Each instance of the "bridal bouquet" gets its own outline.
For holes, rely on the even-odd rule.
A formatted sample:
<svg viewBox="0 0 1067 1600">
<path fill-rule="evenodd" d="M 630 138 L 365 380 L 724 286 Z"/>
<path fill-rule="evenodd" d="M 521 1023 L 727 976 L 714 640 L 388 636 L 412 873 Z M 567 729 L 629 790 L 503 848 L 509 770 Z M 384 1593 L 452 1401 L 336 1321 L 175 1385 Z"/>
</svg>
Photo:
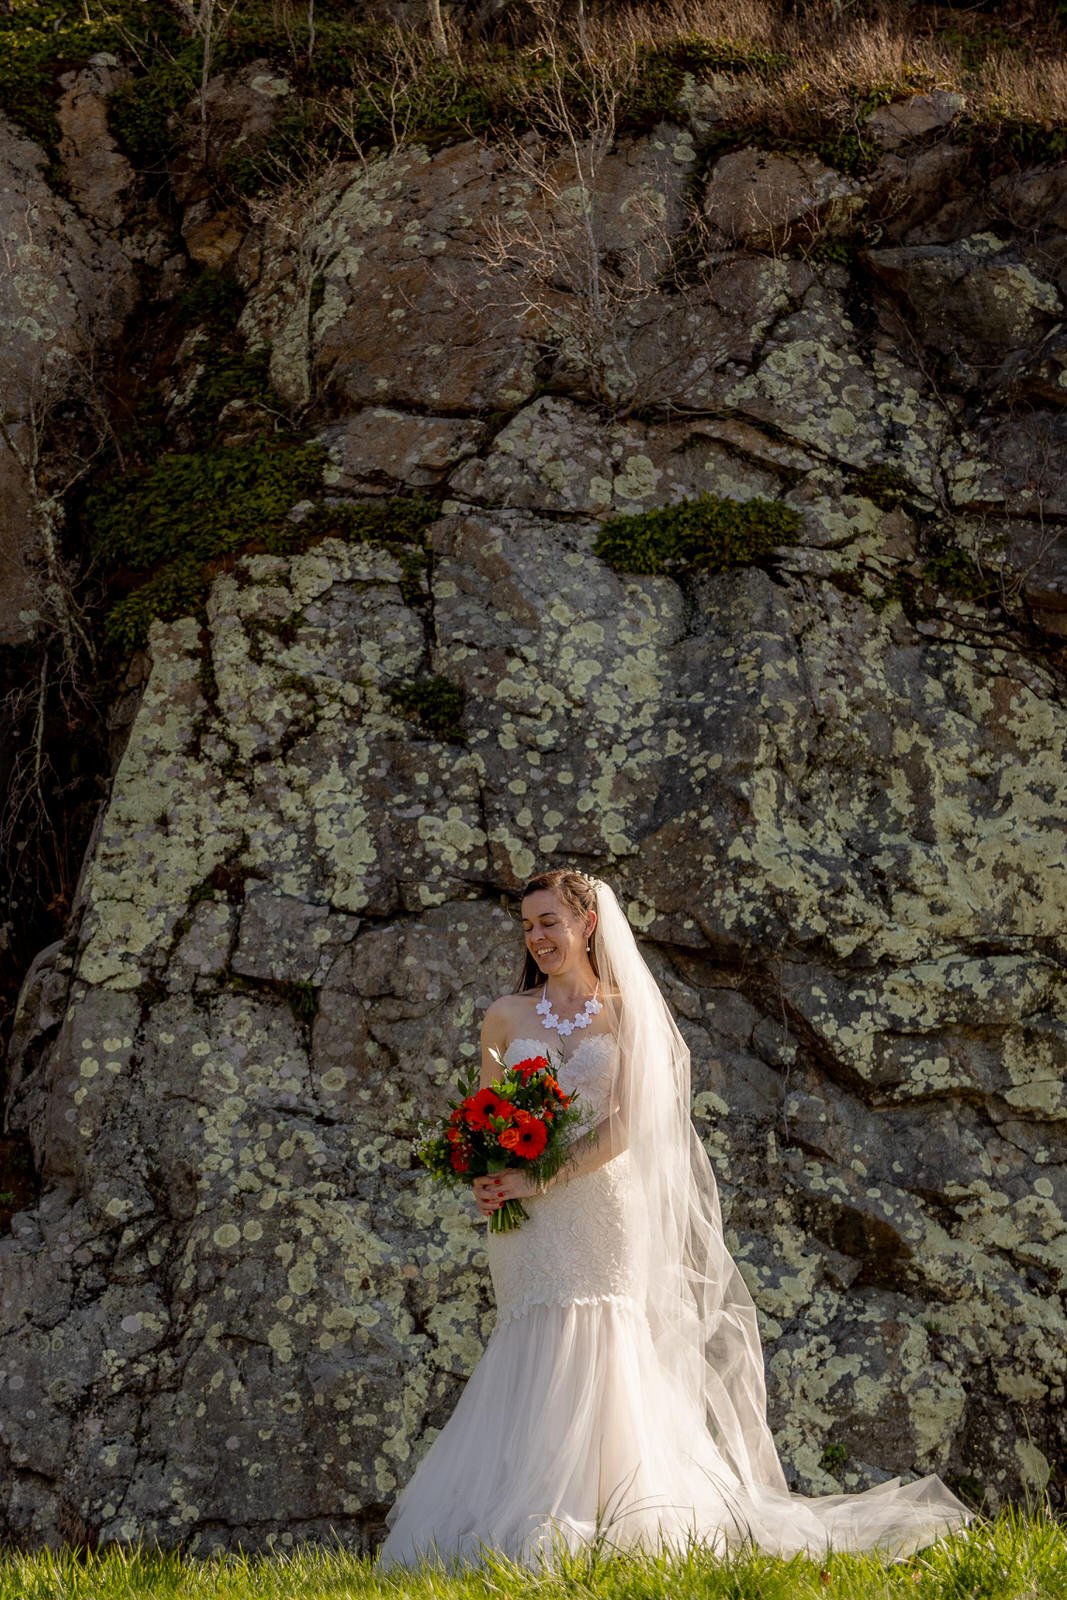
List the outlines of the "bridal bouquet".
<svg viewBox="0 0 1067 1600">
<path fill-rule="evenodd" d="M 504 1068 L 490 1086 L 474 1090 L 474 1069 L 466 1083 L 460 1083 L 461 1099 L 450 1101 L 450 1113 L 439 1122 L 421 1130 L 414 1148 L 418 1159 L 437 1179 L 457 1186 L 472 1183 L 475 1178 L 520 1165 L 535 1182 L 544 1182 L 555 1175 L 568 1159 L 575 1141 L 577 1127 L 587 1120 L 577 1098 L 562 1091 L 548 1057 L 534 1056 Z M 529 1217 L 520 1200 L 508 1198 L 490 1217 L 489 1230 L 496 1233 L 511 1231 Z"/>
</svg>

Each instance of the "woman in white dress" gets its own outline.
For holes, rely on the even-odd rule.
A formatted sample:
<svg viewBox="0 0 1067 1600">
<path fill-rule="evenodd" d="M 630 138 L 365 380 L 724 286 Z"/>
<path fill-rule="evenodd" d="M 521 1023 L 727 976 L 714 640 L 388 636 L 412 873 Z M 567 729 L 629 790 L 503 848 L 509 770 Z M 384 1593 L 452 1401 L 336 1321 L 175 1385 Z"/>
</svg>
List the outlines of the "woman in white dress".
<svg viewBox="0 0 1067 1600">
<path fill-rule="evenodd" d="M 520 989 L 489 1006 L 481 1031 L 483 1085 L 522 1058 L 551 1051 L 564 1089 L 582 1097 L 590 1130 L 563 1171 L 540 1190 L 519 1168 L 474 1181 L 475 1203 L 486 1218 L 508 1198 L 521 1198 L 530 1218 L 514 1231 L 486 1236 L 498 1315 L 493 1334 L 452 1415 L 390 1511 L 380 1564 L 411 1565 L 425 1559 L 478 1561 L 489 1548 L 531 1565 L 593 1541 L 614 1548 L 684 1546 L 692 1539 L 722 1555 L 746 1545 L 782 1555 L 875 1548 L 899 1559 L 970 1522 L 972 1514 L 935 1474 L 904 1485 L 898 1477 L 859 1493 L 809 1497 L 789 1491 L 767 1421 L 763 1361 L 754 1302 L 725 1245 L 715 1176 L 689 1115 L 689 1054 L 613 892 L 600 879 L 554 870 L 529 880 L 521 900 L 526 955 Z"/>
</svg>

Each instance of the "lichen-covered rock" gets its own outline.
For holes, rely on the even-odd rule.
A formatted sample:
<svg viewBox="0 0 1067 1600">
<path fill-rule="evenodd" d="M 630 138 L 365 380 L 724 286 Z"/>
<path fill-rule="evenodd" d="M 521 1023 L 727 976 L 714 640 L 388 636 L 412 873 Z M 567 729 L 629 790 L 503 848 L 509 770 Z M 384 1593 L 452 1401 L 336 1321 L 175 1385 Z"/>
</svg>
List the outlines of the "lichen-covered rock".
<svg viewBox="0 0 1067 1600">
<path fill-rule="evenodd" d="M 262 243 L 245 251 L 245 270 L 255 281 L 241 325 L 251 339 L 272 344 L 272 380 L 286 397 L 304 400 L 324 386 L 354 405 L 389 404 L 441 412 L 517 406 L 534 393 L 542 345 L 568 341 L 588 317 L 581 292 L 604 256 L 627 280 L 652 281 L 669 260 L 671 243 L 684 221 L 684 186 L 696 153 L 687 134 L 667 132 L 600 155 L 581 149 L 576 161 L 543 152 L 529 140 L 516 160 L 473 140 L 433 155 L 420 147 L 401 150 L 340 171 L 313 199 L 298 194 L 267 229 Z M 588 254 L 586 211 L 596 244 Z"/>
<path fill-rule="evenodd" d="M 954 91 L 934 90 L 929 93 L 916 94 L 877 108 L 868 119 L 866 128 L 885 149 L 894 149 L 903 143 L 949 127 L 956 120 L 964 106 L 964 96 Z"/>
<path fill-rule="evenodd" d="M 592 224 L 603 270 L 620 289 L 608 322 L 632 384 L 611 394 L 574 360 L 578 289 L 564 273 L 537 317 L 523 303 L 522 256 L 489 273 L 490 219 L 567 219 L 527 167 L 479 144 L 397 152 L 335 174 L 241 244 L 248 337 L 272 343 L 272 375 L 291 400 L 330 399 L 313 413 L 334 497 L 433 492 L 442 498 L 424 550 L 325 541 L 296 555 L 245 554 L 215 576 L 204 615 L 152 623 L 144 685 L 81 878 L 69 937 L 40 956 L 25 985 L 10 1051 L 8 1128 L 31 1141 L 43 1191 L 0 1241 L 0 1533 L 25 1544 L 148 1538 L 198 1551 L 330 1536 L 368 1547 L 396 1490 L 453 1406 L 494 1319 L 474 1209 L 413 1167 L 410 1139 L 474 1054 L 481 1010 L 515 981 L 521 939 L 500 898 L 541 864 L 590 864 L 616 884 L 693 1052 L 693 1114 L 718 1173 L 730 1244 L 754 1293 L 766 1344 L 771 1416 L 794 1485 L 826 1493 L 929 1470 L 986 1492 L 987 1506 L 1050 1486 L 1067 1449 L 1065 871 L 1062 846 L 1064 414 L 1051 393 L 1059 293 L 1052 176 L 1019 173 L 1010 192 L 1032 236 L 996 248 L 938 202 L 923 153 L 888 152 L 870 203 L 901 208 L 901 251 L 864 267 L 730 247 L 670 283 L 656 276 L 685 220 L 693 142 L 661 128 L 606 158 Z M 701 493 L 768 499 L 800 513 L 799 539 L 757 563 L 672 580 L 611 570 L 593 554 L 604 516 L 669 506 Z M 944 382 L 936 307 L 965 333 L 1030 350 L 1014 380 L 1046 386 L 1025 415 Z M 432 732 L 398 684 L 462 689 L 452 726 Z M 1006 606 L 986 608 L 948 583 L 969 560 L 1001 587 Z M 910 333 L 882 280 L 891 265 L 916 273 Z M 199 356 L 195 334 L 171 365 L 172 397 Z"/>
<path fill-rule="evenodd" d="M 709 492 L 747 498 L 779 488 L 777 473 L 760 469 L 738 449 L 736 458 L 721 427 L 703 419 L 673 427 L 629 421 L 605 425 L 573 402 L 545 397 L 522 409 L 493 440 L 491 449 L 451 474 L 449 492 L 459 499 L 500 508 L 532 507 L 540 511 L 593 516 L 607 512 L 631 513 Z"/>
<path fill-rule="evenodd" d="M 3 394 L 4 422 L 0 447 L 0 645 L 24 644 L 35 636 L 40 610 L 46 607 L 40 508 L 50 471 L 61 477 L 70 467 L 52 441 L 57 414 L 76 397 L 82 399 L 101 347 L 114 336 L 137 298 L 130 260 L 111 238 L 88 223 L 68 201 L 52 192 L 44 178 L 45 153 L 0 116 L 0 324 L 0 388 Z"/>
<path fill-rule="evenodd" d="M 547 859 L 595 860 L 620 888 L 694 1050 L 694 1111 L 719 1173 L 733 1246 L 756 1295 L 768 1351 L 772 1414 L 795 1482 L 814 1491 L 861 1486 L 892 1470 L 977 1476 L 994 1496 L 1042 1484 L 1062 1444 L 1065 1327 L 1056 1289 L 1064 1264 L 1063 976 L 1055 956 L 1067 895 L 1055 805 L 1066 723 L 1052 684 L 1004 650 L 925 642 L 814 576 L 741 569 L 704 579 L 688 599 L 674 581 L 615 575 L 591 557 L 595 523 L 552 520 L 543 509 L 455 512 L 434 528 L 432 667 L 466 686 L 468 746 L 414 737 L 383 690 L 388 674 L 418 663 L 422 627 L 399 599 L 393 558 L 330 542 L 296 558 L 254 556 L 215 584 L 206 639 L 189 622 L 152 628 L 153 672 L 123 759 L 91 873 L 67 1009 L 55 1040 L 17 1084 L 11 1115 L 34 1139 L 47 1197 L 5 1240 L 0 1365 L 12 1390 L 45 1410 L 34 1436 L 11 1425 L 6 1527 L 29 1542 L 54 1537 L 60 1505 L 96 1538 L 178 1537 L 196 1549 L 336 1528 L 356 1544 L 369 1539 L 416 1453 L 447 1414 L 492 1322 L 478 1234 L 464 1200 L 434 1192 L 412 1167 L 407 1141 L 473 1047 L 481 1008 L 511 981 L 520 943 L 496 896 Z M 286 637 L 264 654 L 255 641 L 272 616 L 287 619 Z M 830 1440 L 850 1453 L 835 1477 L 822 1460 Z"/>
<path fill-rule="evenodd" d="M 337 424 L 330 425 L 319 435 L 329 454 L 323 480 L 336 492 L 363 493 L 396 492 L 400 487 L 424 489 L 437 485 L 455 464 L 474 453 L 486 434 L 485 426 L 471 419 L 424 416 L 372 405 Z"/>
<path fill-rule="evenodd" d="M 713 233 L 729 241 L 759 249 L 778 249 L 801 241 L 838 234 L 865 205 L 865 185 L 839 173 L 812 156 L 793 156 L 749 147 L 721 157 L 712 170 L 705 194 L 704 211 Z"/>
<path fill-rule="evenodd" d="M 1063 302 L 1055 287 L 1038 276 L 1013 247 L 992 234 L 976 234 L 950 246 L 925 245 L 866 251 L 865 259 L 881 280 L 902 297 L 918 320 L 924 341 L 947 355 L 954 356 L 995 383 L 1012 374 L 1063 316 Z"/>
<path fill-rule="evenodd" d="M 266 231 L 262 266 L 241 323 L 249 339 L 271 343 L 271 378 L 284 396 L 301 400 L 326 381 L 347 401 L 442 410 L 515 404 L 533 392 L 534 353 L 523 331 L 524 317 L 478 255 L 485 213 L 518 202 L 527 190 L 516 180 L 509 195 L 500 156 L 475 143 L 448 148 L 433 161 L 421 147 L 374 159 L 352 172 L 343 171 L 310 207 L 306 195 L 293 200 L 294 215 L 283 215 Z M 302 234 L 299 253 L 291 250 L 294 225 Z"/>
<path fill-rule="evenodd" d="M 972 474 L 981 454 L 965 423 L 949 418 L 942 400 L 892 339 L 881 339 L 865 349 L 848 306 L 845 281 L 832 269 L 820 275 L 812 273 L 797 300 L 783 304 L 753 360 L 723 390 L 724 405 L 759 424 L 783 430 L 791 440 L 831 460 L 858 468 L 891 456 L 920 493 L 935 499 L 946 479 L 953 484 L 959 473 Z"/>
</svg>

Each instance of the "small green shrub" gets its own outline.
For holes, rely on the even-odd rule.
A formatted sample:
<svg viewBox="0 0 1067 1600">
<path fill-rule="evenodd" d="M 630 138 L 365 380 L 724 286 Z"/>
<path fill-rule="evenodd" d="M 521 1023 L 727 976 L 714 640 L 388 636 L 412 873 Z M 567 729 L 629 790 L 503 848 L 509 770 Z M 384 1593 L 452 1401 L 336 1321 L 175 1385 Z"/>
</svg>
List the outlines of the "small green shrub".
<svg viewBox="0 0 1067 1600">
<path fill-rule="evenodd" d="M 1005 114 L 998 116 L 987 112 L 959 130 L 961 138 L 975 146 L 984 147 L 1002 158 L 1006 154 L 1021 165 L 1035 165 L 1060 161 L 1067 155 L 1067 128 L 1063 124 Z"/>
<path fill-rule="evenodd" d="M 464 743 L 467 737 L 462 725 L 462 718 L 465 707 L 465 692 L 462 686 L 445 676 L 428 674 L 394 682 L 387 691 L 392 701 L 402 712 L 420 723 L 434 738 L 448 742 Z"/>
<path fill-rule="evenodd" d="M 826 262 L 848 268 L 854 263 L 856 247 L 853 242 L 831 237 L 818 237 L 812 245 L 803 252 L 806 258 L 813 261 Z"/>
<path fill-rule="evenodd" d="M 951 543 L 942 534 L 934 534 L 936 547 L 924 559 L 919 574 L 901 568 L 885 583 L 882 593 L 868 601 L 874 611 L 881 613 L 892 600 L 898 600 L 910 621 L 925 620 L 937 613 L 936 593 L 993 605 L 999 596 L 999 580 L 996 573 L 984 573 L 968 552 Z"/>
<path fill-rule="evenodd" d="M 279 991 L 287 1001 L 297 1021 L 308 1022 L 313 1021 L 318 1009 L 318 991 L 314 984 L 306 980 L 281 980 L 278 984 Z"/>
<path fill-rule="evenodd" d="M 176 55 L 165 55 L 153 61 L 148 71 L 119 86 L 108 96 L 108 121 L 110 128 L 136 169 L 162 174 L 174 150 L 177 128 L 171 121 L 197 92 L 199 76 L 199 51 L 194 43 L 176 41 Z"/>
<path fill-rule="evenodd" d="M 594 547 L 596 555 L 619 571 L 671 575 L 693 570 L 719 571 L 766 557 L 781 545 L 795 543 L 802 523 L 799 512 L 783 504 L 758 497 L 743 501 L 707 494 L 690 501 L 638 514 L 615 517 L 605 522 Z"/>
<path fill-rule="evenodd" d="M 902 469 L 890 463 L 874 463 L 860 470 L 853 479 L 852 486 L 855 493 L 868 499 L 885 511 L 891 511 L 907 503 L 915 495 L 914 487 Z"/>
<path fill-rule="evenodd" d="M 958 597 L 979 601 L 991 597 L 997 590 L 997 576 L 982 572 L 970 553 L 955 546 L 946 546 L 931 555 L 924 566 L 924 581 Z"/>
<path fill-rule="evenodd" d="M 882 156 L 881 148 L 873 138 L 869 139 L 861 132 L 850 129 L 812 138 L 806 147 L 827 165 L 839 172 L 855 177 L 867 175 L 876 168 Z"/>
<path fill-rule="evenodd" d="M 839 1442 L 832 1442 L 827 1444 L 822 1453 L 819 1463 L 828 1471 L 838 1471 L 846 1464 L 849 1458 L 849 1452 L 846 1446 Z"/>
</svg>

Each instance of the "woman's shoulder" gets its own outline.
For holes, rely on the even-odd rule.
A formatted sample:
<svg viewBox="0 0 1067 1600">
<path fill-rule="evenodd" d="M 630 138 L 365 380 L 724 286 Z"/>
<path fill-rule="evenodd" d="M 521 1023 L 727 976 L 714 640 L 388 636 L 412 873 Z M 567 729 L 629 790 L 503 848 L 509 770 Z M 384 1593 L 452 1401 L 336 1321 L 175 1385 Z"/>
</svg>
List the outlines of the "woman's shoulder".
<svg viewBox="0 0 1067 1600">
<path fill-rule="evenodd" d="M 532 1013 L 537 997 L 537 991 L 530 990 L 504 994 L 493 1000 L 485 1012 L 485 1021 L 490 1024 L 506 1022 L 514 1018 L 520 1018 Z"/>
</svg>

